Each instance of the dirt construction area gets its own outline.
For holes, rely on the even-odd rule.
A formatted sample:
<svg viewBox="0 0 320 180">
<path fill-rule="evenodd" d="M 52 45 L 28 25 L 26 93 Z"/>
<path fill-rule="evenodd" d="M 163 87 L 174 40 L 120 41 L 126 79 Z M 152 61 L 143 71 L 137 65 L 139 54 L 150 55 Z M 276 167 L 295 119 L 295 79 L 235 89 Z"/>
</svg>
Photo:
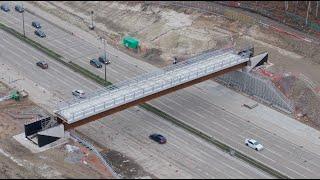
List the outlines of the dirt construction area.
<svg viewBox="0 0 320 180">
<path fill-rule="evenodd" d="M 32 4 L 48 12 L 97 36 L 104 36 L 109 43 L 131 55 L 156 66 L 161 67 L 172 63 L 173 57 L 178 57 L 178 62 L 207 50 L 218 49 L 233 46 L 238 49 L 251 45 L 255 47 L 255 54 L 267 51 L 269 54 L 269 64 L 264 70 L 272 74 L 270 78 L 277 86 L 293 103 L 295 107 L 294 115 L 303 122 L 318 129 L 320 124 L 320 116 L 317 110 L 320 103 L 319 93 L 320 85 L 320 55 L 319 46 L 317 43 L 306 41 L 287 32 L 288 29 L 272 28 L 267 24 L 263 24 L 251 21 L 253 19 L 260 19 L 259 15 L 254 14 L 250 16 L 238 10 L 230 9 L 228 7 L 215 4 L 217 8 L 224 8 L 225 13 L 221 15 L 216 12 L 202 12 L 198 10 L 177 6 L 167 6 L 156 4 L 139 2 L 135 2 L 67 1 L 59 2 L 32 2 Z M 134 51 L 124 48 L 122 44 L 122 38 L 127 35 L 137 38 L 140 42 L 140 47 L 138 51 Z M 91 11 L 94 11 L 93 19 L 96 27 L 94 31 L 90 31 L 88 27 L 91 23 Z M 288 78 L 289 73 L 292 78 Z"/>
<path fill-rule="evenodd" d="M 24 124 L 35 121 L 39 117 L 47 115 L 47 112 L 32 102 L 27 97 L 19 101 L 11 100 L 5 100 L 0 102 L 0 179 L 25 178 L 104 178 L 111 178 L 111 175 L 105 168 L 96 156 L 87 149 L 70 139 L 61 144 L 43 152 L 33 153 L 28 149 L 13 138 L 13 136 L 24 132 Z M 12 91 L 8 87 L 0 83 L 0 98 L 7 95 Z"/>
<path fill-rule="evenodd" d="M 173 57 L 177 57 L 179 62 L 205 51 L 235 46 L 236 50 L 253 44 L 256 55 L 266 51 L 269 53 L 269 62 L 262 70 L 261 75 L 268 78 L 293 102 L 295 109 L 294 115 L 296 119 L 308 125 L 320 130 L 320 50 L 319 45 L 312 42 L 305 41 L 288 34 L 283 31 L 276 31 L 265 25 L 248 21 L 249 17 L 222 5 L 228 13 L 222 15 L 176 6 L 165 6 L 157 4 L 146 4 L 142 2 L 70 1 L 50 2 L 38 1 L 30 3 L 96 36 L 104 36 L 109 44 L 135 57 L 158 67 L 163 67 L 172 63 Z M 111 178 L 111 175 L 97 157 L 90 151 L 80 144 L 69 139 L 55 147 L 43 152 L 33 153 L 12 137 L 23 132 L 24 123 L 35 121 L 37 118 L 48 115 L 46 111 L 27 98 L 20 101 L 8 100 L 0 101 L 0 178 Z M 105 158 L 111 160 L 113 169 L 124 178 L 157 178 L 153 175 L 148 173 L 129 157 L 114 150 L 108 149 L 102 149 L 103 145 L 99 146 L 95 144 L 102 153 Z M 135 51 L 125 48 L 122 44 L 122 38 L 128 35 L 137 38 L 140 42 L 140 47 Z M 13 90 L 0 83 L 0 98 L 9 94 Z M 88 27 L 91 22 L 91 11 L 94 11 L 94 23 L 96 27 L 94 31 L 90 31 Z M 130 129 L 129 124 L 127 128 L 120 128 L 119 132 Z M 124 145 L 114 141 L 117 146 Z"/>
</svg>

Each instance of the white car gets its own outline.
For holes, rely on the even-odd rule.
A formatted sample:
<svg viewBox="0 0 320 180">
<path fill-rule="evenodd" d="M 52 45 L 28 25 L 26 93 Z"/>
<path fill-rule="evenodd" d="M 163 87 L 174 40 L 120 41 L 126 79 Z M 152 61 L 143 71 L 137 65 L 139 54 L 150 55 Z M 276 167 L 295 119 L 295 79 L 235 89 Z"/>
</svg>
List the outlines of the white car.
<svg viewBox="0 0 320 180">
<path fill-rule="evenodd" d="M 257 141 L 253 139 L 246 139 L 245 142 L 246 145 L 258 151 L 261 151 L 263 149 L 263 145 L 261 144 Z"/>
<path fill-rule="evenodd" d="M 72 91 L 72 94 L 77 97 L 81 98 L 85 98 L 85 92 L 82 90 L 76 90 Z"/>
</svg>

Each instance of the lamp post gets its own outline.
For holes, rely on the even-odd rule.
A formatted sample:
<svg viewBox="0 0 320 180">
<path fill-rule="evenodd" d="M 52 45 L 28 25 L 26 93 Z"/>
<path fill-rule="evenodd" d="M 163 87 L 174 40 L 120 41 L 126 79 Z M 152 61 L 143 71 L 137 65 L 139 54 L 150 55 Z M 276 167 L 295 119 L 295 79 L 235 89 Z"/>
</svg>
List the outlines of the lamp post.
<svg viewBox="0 0 320 180">
<path fill-rule="evenodd" d="M 105 69 L 104 67 L 105 71 L 105 85 L 107 81 L 106 78 L 106 69 L 107 59 L 106 55 L 105 42 L 106 40 L 101 37 L 98 38 L 102 41 L 103 41 L 104 56 L 104 63 Z"/>
<path fill-rule="evenodd" d="M 92 31 L 94 29 L 93 18 L 94 11 L 91 11 L 91 21 L 92 19 L 91 24 L 89 27 Z"/>
<path fill-rule="evenodd" d="M 23 12 L 22 12 L 23 26 L 23 34 L 25 38 L 25 27 L 24 23 L 25 25 L 24 20 L 24 12 L 23 3 L 22 1 L 22 6 Z"/>
</svg>

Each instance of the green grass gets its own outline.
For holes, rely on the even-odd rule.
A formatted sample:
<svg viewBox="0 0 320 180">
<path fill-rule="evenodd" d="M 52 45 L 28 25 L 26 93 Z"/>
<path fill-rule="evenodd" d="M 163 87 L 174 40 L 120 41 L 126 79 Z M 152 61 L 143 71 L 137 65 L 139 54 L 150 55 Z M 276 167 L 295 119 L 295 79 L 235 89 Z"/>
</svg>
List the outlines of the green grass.
<svg viewBox="0 0 320 180">
<path fill-rule="evenodd" d="M 103 86 L 113 85 L 112 84 L 112 83 L 108 81 L 105 81 L 104 79 L 97 75 L 82 67 L 77 64 L 73 63 L 74 62 L 69 62 L 69 64 L 73 70 L 93 80 L 99 84 Z"/>
<path fill-rule="evenodd" d="M 23 36 L 24 35 L 11 28 L 4 25 L 5 24 L 0 23 L 0 29 L 2 29 L 7 32 L 21 40 L 27 43 L 33 47 L 40 50 L 44 52 L 49 56 L 53 58 L 63 58 L 60 55 L 45 47 L 38 43 L 33 40 L 32 40 L 27 37 Z"/>
<path fill-rule="evenodd" d="M 39 50 L 47 55 L 52 58 L 65 65 L 75 71 L 91 79 L 104 86 L 111 85 L 112 83 L 107 81 L 106 83 L 105 80 L 91 72 L 72 62 L 66 62 L 61 59 L 62 58 L 64 58 L 62 56 L 47 48 L 43 46 L 37 42 L 27 37 L 23 36 L 24 35 L 20 33 L 13 29 L 8 27 L 1 23 L 0 24 L 0 28 L 21 40 L 26 43 Z"/>
<path fill-rule="evenodd" d="M 93 80 L 99 84 L 103 86 L 112 85 L 112 83 L 108 81 L 107 82 L 102 78 L 86 69 L 72 62 L 66 62 L 62 60 L 62 56 L 58 54 L 36 42 L 32 40 L 27 37 L 25 37 L 20 33 L 11 28 L 8 27 L 0 23 L 0 28 L 9 33 L 13 35 L 19 39 L 29 44 L 54 59 L 78 73 L 88 78 Z M 229 151 L 233 149 L 227 145 L 192 127 L 181 121 L 150 105 L 146 103 L 144 103 L 138 106 L 161 117 L 184 129 L 205 140 L 208 142 L 213 144 L 222 150 L 226 152 L 231 152 Z M 236 150 L 235 151 L 235 156 L 245 161 L 266 172 L 272 175 L 277 178 L 288 179 L 288 177 L 273 169 L 247 156 Z"/>
</svg>

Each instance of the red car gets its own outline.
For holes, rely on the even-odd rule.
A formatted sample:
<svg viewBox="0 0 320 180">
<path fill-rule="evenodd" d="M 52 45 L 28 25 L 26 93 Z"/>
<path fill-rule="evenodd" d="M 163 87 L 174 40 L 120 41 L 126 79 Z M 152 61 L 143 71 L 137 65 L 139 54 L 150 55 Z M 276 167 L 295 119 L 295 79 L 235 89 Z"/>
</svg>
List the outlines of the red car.
<svg viewBox="0 0 320 180">
<path fill-rule="evenodd" d="M 43 69 L 48 69 L 48 64 L 44 61 L 40 61 L 35 64 Z"/>
</svg>

